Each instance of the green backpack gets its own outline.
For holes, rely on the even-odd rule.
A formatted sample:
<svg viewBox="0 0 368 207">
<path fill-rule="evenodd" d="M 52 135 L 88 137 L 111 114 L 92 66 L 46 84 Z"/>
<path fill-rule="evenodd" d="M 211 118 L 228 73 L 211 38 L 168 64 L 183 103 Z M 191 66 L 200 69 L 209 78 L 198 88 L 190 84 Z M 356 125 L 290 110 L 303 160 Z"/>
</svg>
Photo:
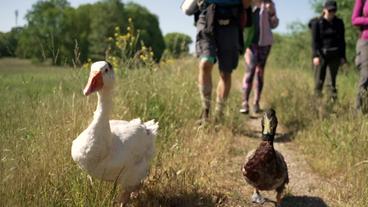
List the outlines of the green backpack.
<svg viewBox="0 0 368 207">
<path fill-rule="evenodd" d="M 244 46 L 246 48 L 250 47 L 253 42 L 255 41 L 256 31 L 256 24 L 258 23 L 259 19 L 256 15 L 257 15 L 257 11 L 256 14 L 252 9 L 248 10 L 251 12 L 248 18 L 250 18 L 250 24 L 245 27 L 243 32 Z"/>
<path fill-rule="evenodd" d="M 256 33 L 256 29 L 254 23 L 252 23 L 250 27 L 245 27 L 244 30 L 243 34 L 244 42 L 244 46 L 245 48 L 249 48 L 251 45 L 254 39 L 255 33 Z"/>
</svg>

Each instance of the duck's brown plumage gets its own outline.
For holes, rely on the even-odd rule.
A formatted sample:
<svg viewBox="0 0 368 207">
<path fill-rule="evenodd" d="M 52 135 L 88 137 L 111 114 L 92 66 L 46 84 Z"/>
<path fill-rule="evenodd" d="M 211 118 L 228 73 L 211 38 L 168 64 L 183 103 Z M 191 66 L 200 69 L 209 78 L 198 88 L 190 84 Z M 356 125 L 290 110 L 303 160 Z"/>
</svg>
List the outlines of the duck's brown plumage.
<svg viewBox="0 0 368 207">
<path fill-rule="evenodd" d="M 267 141 L 263 141 L 256 150 L 249 152 L 242 170 L 245 180 L 251 185 L 257 189 L 262 190 L 273 190 L 282 191 L 285 185 L 289 182 L 287 166 L 283 156 L 279 152 L 274 149 L 272 142 Z"/>
</svg>

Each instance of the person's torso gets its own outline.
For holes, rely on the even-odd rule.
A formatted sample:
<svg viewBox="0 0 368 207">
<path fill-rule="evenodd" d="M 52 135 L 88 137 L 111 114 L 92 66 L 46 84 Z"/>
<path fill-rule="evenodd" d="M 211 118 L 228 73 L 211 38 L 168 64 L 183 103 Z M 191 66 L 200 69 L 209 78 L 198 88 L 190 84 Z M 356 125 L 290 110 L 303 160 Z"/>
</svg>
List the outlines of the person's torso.
<svg viewBox="0 0 368 207">
<path fill-rule="evenodd" d="M 272 45 L 273 41 L 273 37 L 270 25 L 270 19 L 268 12 L 265 8 L 266 7 L 264 3 L 262 3 L 262 4 L 254 8 L 253 11 L 252 18 L 253 22 L 252 22 L 255 27 L 255 31 L 254 36 L 252 43 L 254 44 L 258 44 L 260 46 L 267 46 Z"/>
<path fill-rule="evenodd" d="M 322 48 L 326 48 L 327 49 L 336 47 L 337 48 L 339 47 L 341 39 L 340 35 L 342 35 L 340 29 L 341 25 L 340 24 L 340 20 L 336 17 L 330 22 L 325 19 L 320 19 L 318 23 L 319 24 L 320 36 L 321 38 Z"/>
<path fill-rule="evenodd" d="M 362 9 L 362 16 L 367 17 L 368 17 L 368 1 L 366 0 L 365 1 L 365 2 Z M 364 27 L 362 27 L 361 30 L 362 30 L 361 37 L 366 40 L 368 40 L 368 27 L 366 26 Z"/>
</svg>

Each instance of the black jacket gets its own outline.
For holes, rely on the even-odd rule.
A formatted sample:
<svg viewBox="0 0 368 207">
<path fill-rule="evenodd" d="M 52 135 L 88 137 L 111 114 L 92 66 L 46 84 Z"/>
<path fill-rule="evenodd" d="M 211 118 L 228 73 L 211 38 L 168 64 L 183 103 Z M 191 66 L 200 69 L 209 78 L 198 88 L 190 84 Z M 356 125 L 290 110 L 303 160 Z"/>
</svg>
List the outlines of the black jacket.
<svg viewBox="0 0 368 207">
<path fill-rule="evenodd" d="M 346 59 L 346 53 L 345 32 L 344 23 L 340 18 L 336 17 L 330 22 L 326 21 L 322 16 L 311 23 L 312 37 L 312 47 L 313 57 L 322 57 L 325 55 L 326 51 L 333 50 L 337 48 L 340 58 Z"/>
</svg>

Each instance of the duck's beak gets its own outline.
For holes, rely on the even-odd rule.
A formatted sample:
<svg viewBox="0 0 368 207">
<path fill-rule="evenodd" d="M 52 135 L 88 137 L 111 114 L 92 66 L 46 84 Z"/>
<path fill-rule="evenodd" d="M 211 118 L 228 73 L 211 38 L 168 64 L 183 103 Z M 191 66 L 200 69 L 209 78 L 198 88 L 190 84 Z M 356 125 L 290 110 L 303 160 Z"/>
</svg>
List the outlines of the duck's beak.
<svg viewBox="0 0 368 207">
<path fill-rule="evenodd" d="M 101 72 L 91 72 L 89 78 L 89 79 L 86 86 L 83 91 L 83 93 L 86 97 L 87 96 L 96 91 L 100 90 L 103 86 L 103 77 Z"/>
<path fill-rule="evenodd" d="M 267 116 L 265 116 L 263 122 L 264 126 L 263 130 L 263 134 L 271 134 L 272 132 L 270 124 L 270 121 Z"/>
</svg>

